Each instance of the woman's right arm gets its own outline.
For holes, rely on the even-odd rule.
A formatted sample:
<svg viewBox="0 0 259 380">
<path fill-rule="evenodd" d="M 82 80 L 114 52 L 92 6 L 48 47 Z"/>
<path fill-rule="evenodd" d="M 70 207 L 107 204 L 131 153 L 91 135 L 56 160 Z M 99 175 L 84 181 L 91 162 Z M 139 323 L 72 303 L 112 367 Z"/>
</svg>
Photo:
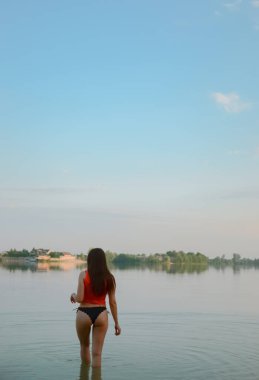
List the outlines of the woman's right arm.
<svg viewBox="0 0 259 380">
<path fill-rule="evenodd" d="M 120 335 L 121 331 L 121 329 L 119 325 L 118 318 L 117 304 L 116 299 L 115 292 L 115 288 L 114 288 L 108 293 L 109 299 L 109 304 L 111 312 L 112 315 L 114 320 L 115 326 L 115 335 Z"/>
</svg>

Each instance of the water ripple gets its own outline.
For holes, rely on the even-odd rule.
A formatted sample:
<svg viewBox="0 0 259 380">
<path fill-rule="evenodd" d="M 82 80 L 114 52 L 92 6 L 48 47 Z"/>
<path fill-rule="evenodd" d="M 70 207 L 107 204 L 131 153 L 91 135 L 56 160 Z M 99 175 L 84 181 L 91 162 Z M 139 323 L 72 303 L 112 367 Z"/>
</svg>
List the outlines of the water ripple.
<svg viewBox="0 0 259 380">
<path fill-rule="evenodd" d="M 259 350 L 259 322 L 256 318 L 242 316 L 186 313 L 146 314 L 124 314 L 122 318 L 123 334 L 119 337 L 115 337 L 111 327 L 108 332 L 103 355 L 103 380 L 157 379 L 202 380 L 259 380 L 259 366 L 258 362 Z M 21 380 L 57 378 L 77 380 L 80 366 L 79 347 L 75 330 L 74 321 L 60 317 L 51 318 L 47 313 L 37 320 L 35 315 L 17 321 L 13 318 L 5 318 L 0 328 L 1 344 L 0 348 L 1 362 L 0 366 L 1 380 Z"/>
</svg>

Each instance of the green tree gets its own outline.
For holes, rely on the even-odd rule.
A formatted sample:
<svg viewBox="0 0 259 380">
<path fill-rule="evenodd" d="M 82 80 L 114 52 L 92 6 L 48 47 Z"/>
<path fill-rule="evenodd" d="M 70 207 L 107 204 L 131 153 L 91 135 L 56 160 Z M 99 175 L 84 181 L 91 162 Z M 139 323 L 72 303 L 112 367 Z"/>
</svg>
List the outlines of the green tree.
<svg viewBox="0 0 259 380">
<path fill-rule="evenodd" d="M 239 254 L 235 253 L 233 253 L 233 257 L 232 260 L 234 265 L 239 264 L 241 259 L 241 256 Z"/>
</svg>

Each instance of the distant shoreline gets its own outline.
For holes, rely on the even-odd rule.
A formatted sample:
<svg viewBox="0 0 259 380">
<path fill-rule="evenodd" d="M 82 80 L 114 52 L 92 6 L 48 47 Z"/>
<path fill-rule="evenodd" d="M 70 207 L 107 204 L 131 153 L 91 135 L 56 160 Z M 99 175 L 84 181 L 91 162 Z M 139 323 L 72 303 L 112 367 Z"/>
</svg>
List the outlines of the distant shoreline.
<svg viewBox="0 0 259 380">
<path fill-rule="evenodd" d="M 109 251 L 105 251 L 107 262 L 118 267 L 131 266 L 149 266 L 160 265 L 169 267 L 173 265 L 192 266 L 205 266 L 224 267 L 228 266 L 239 267 L 259 267 L 259 259 L 242 258 L 238 253 L 233 253 L 233 257 L 229 259 L 224 255 L 210 258 L 199 252 L 186 252 L 173 250 L 165 253 L 145 254 L 134 254 L 118 253 Z M 65 263 L 86 264 L 87 260 L 87 254 L 83 253 L 74 255 L 69 252 L 64 252 L 52 251 L 48 249 L 38 249 L 34 248 L 30 251 L 24 249 L 20 251 L 13 249 L 0 253 L 0 261 L 5 262 L 39 263 Z"/>
<path fill-rule="evenodd" d="M 7 262 L 7 261 L 18 262 L 34 263 L 41 262 L 47 262 L 45 263 L 52 262 L 63 262 L 61 263 L 69 262 L 73 263 L 74 262 L 79 264 L 83 263 L 87 262 L 86 261 L 76 257 L 70 259 L 62 258 L 48 258 L 44 259 L 27 257 L 18 257 L 4 256 L 0 256 L 0 261 Z"/>
</svg>

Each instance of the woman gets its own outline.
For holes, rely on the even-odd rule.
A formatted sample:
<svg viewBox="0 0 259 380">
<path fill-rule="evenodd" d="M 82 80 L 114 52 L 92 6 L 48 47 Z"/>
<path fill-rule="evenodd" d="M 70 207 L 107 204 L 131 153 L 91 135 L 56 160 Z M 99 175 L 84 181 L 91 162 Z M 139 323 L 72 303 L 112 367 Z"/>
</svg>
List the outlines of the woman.
<svg viewBox="0 0 259 380">
<path fill-rule="evenodd" d="M 80 273 L 78 283 L 77 293 L 72 293 L 70 299 L 72 303 L 81 303 L 77 310 L 76 323 L 76 328 L 81 348 L 81 360 L 90 365 L 90 353 L 89 349 L 90 341 L 90 332 L 92 327 L 92 367 L 101 367 L 101 357 L 103 345 L 108 326 L 108 318 L 105 299 L 108 293 L 110 309 L 115 323 L 115 335 L 120 335 L 121 331 L 118 320 L 117 307 L 115 293 L 116 285 L 114 277 L 110 272 L 107 266 L 105 254 L 103 250 L 99 248 L 94 248 L 88 253 L 87 262 L 87 270 Z"/>
</svg>

